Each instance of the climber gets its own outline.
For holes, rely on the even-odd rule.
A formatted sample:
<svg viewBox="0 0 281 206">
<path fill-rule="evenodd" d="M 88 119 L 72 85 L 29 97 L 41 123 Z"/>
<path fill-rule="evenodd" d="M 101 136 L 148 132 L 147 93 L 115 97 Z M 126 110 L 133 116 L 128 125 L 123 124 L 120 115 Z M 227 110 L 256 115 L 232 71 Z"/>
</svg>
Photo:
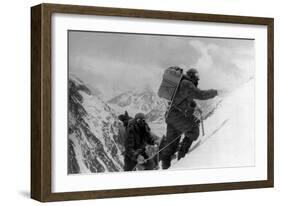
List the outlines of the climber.
<svg viewBox="0 0 281 206">
<path fill-rule="evenodd" d="M 155 168 L 157 163 L 155 162 L 155 158 L 149 159 L 149 157 L 147 149 L 149 145 L 153 146 L 153 149 L 157 147 L 156 143 L 153 137 L 150 132 L 150 129 L 148 125 L 145 120 L 145 116 L 143 113 L 139 113 L 135 115 L 135 118 L 129 121 L 126 132 L 127 133 L 125 143 L 124 169 L 126 171 L 131 171 L 135 169 L 137 165 L 141 165 L 142 166 L 144 170 L 151 170 Z"/>
<path fill-rule="evenodd" d="M 199 82 L 199 77 L 197 69 L 192 68 L 187 71 L 185 75 L 182 74 L 182 70 L 178 67 L 172 67 L 168 69 L 172 69 L 175 68 L 176 73 L 181 72 L 181 74 L 178 87 L 172 100 L 170 103 L 170 107 L 166 114 L 166 121 L 167 127 L 166 136 L 162 139 L 161 146 L 159 149 L 164 148 L 160 154 L 160 159 L 162 162 L 162 169 L 166 169 L 170 168 L 172 156 L 178 151 L 178 159 L 184 157 L 188 151 L 193 141 L 197 140 L 199 136 L 199 131 L 200 119 L 195 113 L 201 112 L 196 103 L 194 99 L 202 100 L 206 100 L 217 96 L 217 90 L 209 89 L 211 90 L 201 90 L 197 87 Z M 184 138 L 180 144 L 180 138 L 177 138 L 184 134 Z"/>
</svg>

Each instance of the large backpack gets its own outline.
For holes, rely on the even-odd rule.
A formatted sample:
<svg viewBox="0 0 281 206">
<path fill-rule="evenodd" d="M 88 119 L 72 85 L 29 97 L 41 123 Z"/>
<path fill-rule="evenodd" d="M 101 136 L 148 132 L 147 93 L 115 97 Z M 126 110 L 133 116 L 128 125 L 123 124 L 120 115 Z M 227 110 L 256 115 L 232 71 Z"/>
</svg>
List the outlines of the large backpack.
<svg viewBox="0 0 281 206">
<path fill-rule="evenodd" d="M 181 68 L 177 67 L 168 67 L 164 72 L 162 80 L 160 87 L 158 91 L 158 96 L 161 98 L 163 98 L 171 102 L 173 99 L 179 86 L 181 80 L 183 75 L 183 71 Z"/>
<path fill-rule="evenodd" d="M 162 80 L 160 87 L 158 91 L 158 96 L 167 100 L 168 100 L 169 104 L 169 106 L 167 109 L 166 115 L 165 116 L 167 117 L 173 103 L 174 98 L 178 89 L 183 76 L 183 71 L 181 68 L 177 67 L 168 67 L 164 72 Z"/>
</svg>

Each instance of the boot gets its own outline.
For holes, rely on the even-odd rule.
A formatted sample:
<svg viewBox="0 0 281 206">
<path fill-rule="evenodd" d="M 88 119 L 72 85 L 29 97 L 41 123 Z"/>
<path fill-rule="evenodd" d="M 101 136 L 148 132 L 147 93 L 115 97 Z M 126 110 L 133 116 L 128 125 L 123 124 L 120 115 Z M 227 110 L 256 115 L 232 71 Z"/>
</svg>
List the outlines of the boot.
<svg viewBox="0 0 281 206">
<path fill-rule="evenodd" d="M 164 158 L 166 159 L 162 159 L 162 169 L 168 169 L 171 165 L 171 158 Z"/>
<path fill-rule="evenodd" d="M 189 138 L 187 136 L 185 137 L 184 138 L 179 149 L 178 154 L 178 160 L 179 160 L 184 157 L 185 157 L 185 156 L 188 152 L 193 141 Z"/>
</svg>

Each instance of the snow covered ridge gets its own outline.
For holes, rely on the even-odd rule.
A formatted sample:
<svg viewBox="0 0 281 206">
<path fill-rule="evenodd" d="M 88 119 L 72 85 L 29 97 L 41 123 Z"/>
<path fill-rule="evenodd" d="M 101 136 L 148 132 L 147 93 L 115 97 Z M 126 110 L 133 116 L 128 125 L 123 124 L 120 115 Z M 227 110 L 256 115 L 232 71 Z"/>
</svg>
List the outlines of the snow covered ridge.
<svg viewBox="0 0 281 206">
<path fill-rule="evenodd" d="M 242 85 L 234 91 L 226 95 L 220 102 L 211 116 L 208 117 L 204 122 L 206 136 L 200 136 L 198 140 L 191 145 L 191 151 L 187 155 L 187 156 L 174 164 L 170 169 L 195 169 L 218 168 L 241 167 L 250 167 L 255 165 L 255 152 L 254 148 L 255 144 L 254 129 L 254 79 L 250 79 L 248 82 Z M 197 147 L 194 150 L 192 147 Z"/>
<path fill-rule="evenodd" d="M 122 153 L 124 149 L 123 146 L 123 137 L 124 131 L 122 131 L 122 126 L 113 110 L 99 97 L 94 95 L 81 81 L 71 77 L 69 80 L 69 93 L 68 124 L 68 172 L 69 174 L 120 171 L 123 167 L 123 158 Z"/>
</svg>

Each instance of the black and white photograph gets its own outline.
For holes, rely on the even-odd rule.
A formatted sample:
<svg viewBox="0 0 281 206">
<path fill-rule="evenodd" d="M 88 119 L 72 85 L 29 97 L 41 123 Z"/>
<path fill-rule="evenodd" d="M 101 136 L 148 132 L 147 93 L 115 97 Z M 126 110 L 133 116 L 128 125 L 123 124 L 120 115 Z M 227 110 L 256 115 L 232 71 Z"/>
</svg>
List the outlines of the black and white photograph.
<svg viewBox="0 0 281 206">
<path fill-rule="evenodd" d="M 69 175 L 116 172 L 147 172 L 171 170 L 198 170 L 203 169 L 255 167 L 255 40 L 247 38 L 234 38 L 199 36 L 127 33 L 92 31 L 68 30 L 68 129 L 67 171 Z"/>
</svg>

